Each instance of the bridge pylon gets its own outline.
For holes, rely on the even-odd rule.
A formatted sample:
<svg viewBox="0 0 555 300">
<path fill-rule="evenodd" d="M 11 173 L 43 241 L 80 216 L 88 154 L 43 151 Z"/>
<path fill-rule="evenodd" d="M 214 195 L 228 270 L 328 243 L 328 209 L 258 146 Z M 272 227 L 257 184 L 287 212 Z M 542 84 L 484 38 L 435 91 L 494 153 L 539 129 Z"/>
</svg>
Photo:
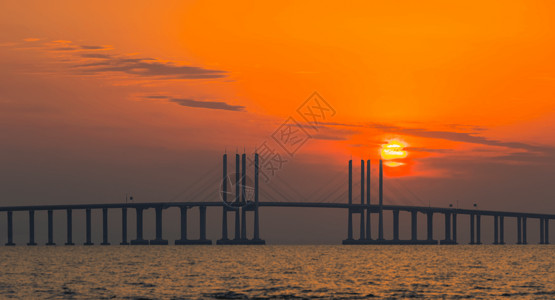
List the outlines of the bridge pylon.
<svg viewBox="0 0 555 300">
<path fill-rule="evenodd" d="M 264 245 L 265 241 L 260 239 L 259 232 L 259 157 L 258 153 L 254 153 L 254 186 L 248 186 L 247 179 L 247 170 L 246 166 L 247 156 L 244 152 L 242 155 L 236 154 L 235 167 L 236 167 L 235 178 L 235 201 L 228 201 L 228 196 L 232 195 L 228 190 L 228 181 L 230 181 L 227 172 L 227 154 L 223 154 L 223 167 L 222 184 L 220 193 L 224 204 L 222 207 L 222 238 L 216 241 L 218 245 Z M 253 237 L 249 239 L 247 236 L 247 212 L 252 212 L 254 220 L 253 225 Z M 230 239 L 228 235 L 228 213 L 233 213 L 234 217 L 234 227 L 235 231 L 234 238 Z"/>
</svg>

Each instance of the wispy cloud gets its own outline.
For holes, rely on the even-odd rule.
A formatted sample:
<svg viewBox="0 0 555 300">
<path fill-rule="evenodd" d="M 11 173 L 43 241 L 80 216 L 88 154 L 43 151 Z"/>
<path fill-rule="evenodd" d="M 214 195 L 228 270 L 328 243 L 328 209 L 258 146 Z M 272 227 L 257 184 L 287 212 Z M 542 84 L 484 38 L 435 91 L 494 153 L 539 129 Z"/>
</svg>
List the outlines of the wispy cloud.
<svg viewBox="0 0 555 300">
<path fill-rule="evenodd" d="M 387 133 L 391 133 L 417 137 L 439 139 L 451 141 L 491 146 L 503 147 L 541 153 L 553 151 L 555 150 L 551 147 L 518 142 L 510 142 L 491 139 L 477 134 L 475 130 L 483 131 L 484 129 L 476 127 L 467 127 L 472 128 L 471 132 L 432 130 L 424 128 L 419 128 L 405 127 L 382 123 L 334 123 L 330 122 L 328 123 L 320 123 L 321 126 L 343 127 L 375 129 Z"/>
<path fill-rule="evenodd" d="M 226 72 L 219 70 L 213 70 L 200 67 L 181 65 L 171 62 L 165 62 L 150 58 L 134 58 L 111 56 L 107 55 L 103 56 L 92 56 L 89 54 L 86 58 L 100 58 L 103 60 L 75 65 L 75 67 L 84 73 L 94 74 L 114 72 L 119 72 L 139 76 L 150 77 L 154 79 L 200 79 L 221 78 L 226 77 Z"/>
<path fill-rule="evenodd" d="M 246 111 L 244 106 L 235 105 L 231 105 L 225 102 L 215 101 L 199 101 L 191 99 L 170 98 L 169 101 L 177 104 L 183 106 L 197 108 L 213 109 L 220 110 L 237 111 L 242 112 Z"/>
<path fill-rule="evenodd" d="M 114 74 L 126 74 L 135 76 L 146 77 L 153 80 L 176 79 L 215 79 L 227 77 L 227 72 L 220 70 L 209 69 L 197 66 L 186 65 L 181 62 L 148 57 L 138 57 L 134 55 L 126 55 L 113 53 L 113 47 L 108 45 L 80 45 L 68 40 L 54 40 L 38 44 L 39 48 L 52 53 L 59 57 L 63 57 L 63 62 L 72 62 L 73 69 L 83 75 Z"/>
</svg>

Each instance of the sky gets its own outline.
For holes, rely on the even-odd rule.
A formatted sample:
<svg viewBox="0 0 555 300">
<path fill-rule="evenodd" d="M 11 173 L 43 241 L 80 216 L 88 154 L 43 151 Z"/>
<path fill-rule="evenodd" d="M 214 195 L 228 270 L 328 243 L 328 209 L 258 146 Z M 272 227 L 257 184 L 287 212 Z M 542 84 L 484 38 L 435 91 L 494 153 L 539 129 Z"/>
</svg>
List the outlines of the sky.
<svg viewBox="0 0 555 300">
<path fill-rule="evenodd" d="M 131 193 L 137 201 L 184 201 L 201 198 L 208 201 L 217 196 L 222 154 L 264 152 L 275 163 L 264 171 L 267 200 L 345 201 L 347 161 L 353 159 L 357 175 L 360 159 L 371 159 L 373 179 L 385 145 L 393 145 L 395 152 L 385 160 L 386 203 L 470 208 L 475 203 L 483 209 L 555 213 L 555 133 L 555 32 L 554 3 L 550 1 L 354 1 L 344 2 L 304 1 L 7 1 L 0 2 L 0 177 L 0 205 L 121 202 Z M 267 230 L 287 242 L 299 239 L 280 235 L 278 214 L 268 213 Z M 330 217 L 321 212 L 309 211 L 311 227 Z M 310 226 L 298 217 L 291 226 Z M 339 215 L 335 223 L 344 225 Z"/>
</svg>

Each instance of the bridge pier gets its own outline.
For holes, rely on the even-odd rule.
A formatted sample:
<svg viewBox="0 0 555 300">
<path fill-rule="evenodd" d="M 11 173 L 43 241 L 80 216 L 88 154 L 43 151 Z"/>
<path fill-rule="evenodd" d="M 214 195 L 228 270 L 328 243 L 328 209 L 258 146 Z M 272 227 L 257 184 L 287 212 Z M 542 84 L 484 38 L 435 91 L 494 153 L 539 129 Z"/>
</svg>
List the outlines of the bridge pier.
<svg viewBox="0 0 555 300">
<path fill-rule="evenodd" d="M 454 213 L 452 215 L 452 223 L 453 221 L 452 228 L 453 231 L 452 236 L 452 240 L 454 244 L 457 244 L 457 215 L 458 214 Z"/>
<path fill-rule="evenodd" d="M 399 242 L 399 210 L 394 210 L 393 213 L 393 241 L 395 242 Z"/>
<path fill-rule="evenodd" d="M 196 240 L 192 240 L 188 239 L 187 234 L 187 219 L 188 207 L 184 206 L 180 206 L 181 218 L 181 230 L 180 239 L 174 241 L 175 245 L 211 245 L 212 241 L 206 239 L 206 206 L 199 206 L 200 222 L 200 237 Z"/>
<path fill-rule="evenodd" d="M 382 241 L 384 240 L 383 227 L 383 163 L 381 159 L 380 158 L 379 165 L 379 219 L 378 230 L 379 232 L 378 237 L 378 241 Z"/>
<path fill-rule="evenodd" d="M 549 219 L 545 218 L 547 219 L 544 219 L 544 224 L 545 228 L 544 232 L 545 236 L 544 241 L 545 244 L 550 244 L 549 239 Z"/>
<path fill-rule="evenodd" d="M 154 240 L 150 240 L 150 244 L 153 245 L 168 245 L 168 241 L 163 239 L 162 234 L 163 218 L 162 220 L 163 214 L 163 207 L 161 206 L 157 206 L 159 207 L 155 207 L 155 214 L 156 220 L 155 218 L 156 226 L 156 237 Z"/>
<path fill-rule="evenodd" d="M 12 216 L 13 212 L 11 211 L 7 211 L 7 243 L 4 244 L 7 246 L 15 246 L 15 244 L 13 242 L 13 220 Z"/>
<path fill-rule="evenodd" d="M 433 212 L 429 212 L 431 211 L 427 212 L 427 240 L 431 242 L 432 240 L 433 242 Z"/>
<path fill-rule="evenodd" d="M 522 244 L 526 245 L 527 243 L 527 219 L 526 217 L 522 217 L 522 235 L 523 241 L 522 239 Z"/>
<path fill-rule="evenodd" d="M 371 167 L 370 160 L 367 160 L 367 166 L 366 171 L 367 169 L 366 180 L 366 194 L 367 200 L 366 217 L 366 240 L 369 241 L 371 240 L 371 221 L 370 200 L 370 191 L 371 184 L 370 186 L 371 171 Z"/>
<path fill-rule="evenodd" d="M 476 244 L 478 245 L 482 244 L 481 241 L 481 216 L 482 215 L 478 214 L 476 216 L 476 225 L 477 229 L 476 236 Z"/>
<path fill-rule="evenodd" d="M 364 209 L 361 209 L 360 214 L 360 227 L 359 234 L 360 232 L 359 240 L 361 241 L 366 240 L 365 230 L 364 213 Z M 361 205 L 364 205 L 364 190 L 365 192 L 364 184 L 365 180 L 364 179 L 364 169 L 365 165 L 364 164 L 364 160 L 361 160 L 361 182 L 360 180 L 361 186 Z"/>
<path fill-rule="evenodd" d="M 34 210 L 29 210 L 29 242 L 26 244 L 30 246 L 35 246 L 37 245 L 35 241 L 35 234 L 34 215 Z"/>
<path fill-rule="evenodd" d="M 136 238 L 135 240 L 131 240 L 131 245 L 148 245 L 150 241 L 143 239 L 143 207 L 136 207 Z"/>
<path fill-rule="evenodd" d="M 66 245 L 74 245 L 74 243 L 72 241 L 72 211 L 71 209 L 67 209 L 66 211 L 67 219 L 67 240 L 65 244 Z"/>
<path fill-rule="evenodd" d="M 48 210 L 47 215 L 48 213 L 48 241 L 46 245 L 55 245 L 55 243 L 53 241 L 53 212 L 52 210 Z"/>
<path fill-rule="evenodd" d="M 240 204 L 240 158 L 239 154 L 236 154 L 236 186 L 235 203 L 238 205 Z M 241 230 L 240 217 L 240 210 L 239 206 L 237 206 L 237 208 L 235 212 L 235 231 L 234 240 L 236 241 L 240 241 L 241 239 L 241 235 L 240 228 Z"/>
<path fill-rule="evenodd" d="M 364 160 L 361 160 L 361 207 L 348 207 L 348 228 L 347 239 L 343 241 L 343 244 L 368 244 L 369 240 L 370 224 L 368 223 L 365 224 L 365 213 L 368 215 L 367 220 L 369 220 L 369 208 L 366 209 L 363 207 L 365 203 L 364 198 L 364 181 Z M 357 241 L 353 237 L 353 214 L 360 214 L 360 224 L 359 237 Z M 348 202 L 350 206 L 353 205 L 352 196 L 352 160 L 349 160 L 348 178 L 349 186 Z"/>
<path fill-rule="evenodd" d="M 411 211 L 411 241 L 415 242 L 418 240 L 417 237 L 417 211 Z"/>
<path fill-rule="evenodd" d="M 265 244 L 265 241 L 264 241 L 260 239 L 259 226 L 259 158 L 258 153 L 255 153 L 255 186 L 254 190 L 255 196 L 254 194 L 255 199 L 254 216 L 254 235 L 253 242 L 257 244 Z"/>
<path fill-rule="evenodd" d="M 469 244 L 474 245 L 475 243 L 475 226 L 474 219 L 475 221 L 474 214 L 470 214 L 469 216 L 470 222 L 470 240 Z"/>
<path fill-rule="evenodd" d="M 349 160 L 348 171 L 348 204 L 352 206 L 352 160 Z M 348 211 L 348 229 L 347 240 L 345 241 L 349 242 L 353 240 L 353 235 L 352 218 L 353 212 L 351 208 L 349 208 Z"/>
<path fill-rule="evenodd" d="M 88 208 L 86 210 L 86 243 L 85 241 L 84 245 L 93 245 L 92 241 L 91 240 L 91 210 L 92 209 Z"/>
<path fill-rule="evenodd" d="M 108 208 L 102 208 L 103 218 L 103 243 L 102 241 L 101 245 L 110 245 L 110 243 L 108 241 Z"/>
<path fill-rule="evenodd" d="M 222 193 L 221 191 L 222 200 L 224 204 L 222 207 L 222 236 L 220 240 L 223 241 L 228 241 L 228 221 L 227 216 L 228 212 L 227 201 L 227 190 L 228 186 L 227 181 L 227 154 L 223 154 L 223 164 L 222 187 Z M 182 226 L 182 233 L 183 231 L 183 224 Z M 183 240 L 183 235 L 182 238 Z M 218 240 L 217 243 L 219 242 Z"/>
<path fill-rule="evenodd" d="M 499 230 L 498 227 L 499 223 L 499 219 L 497 215 L 495 215 L 494 218 L 494 242 L 493 244 L 497 245 L 498 243 Z"/>
<path fill-rule="evenodd" d="M 451 234 L 452 231 L 451 226 L 451 213 L 446 212 L 445 214 L 444 212 L 445 222 L 444 224 L 445 228 L 444 232 L 445 236 L 444 240 L 442 240 L 441 239 L 440 244 L 454 244 L 453 239 L 452 241 Z"/>
<path fill-rule="evenodd" d="M 122 243 L 121 241 L 120 245 L 129 245 L 128 241 L 127 240 L 127 209 L 128 208 L 124 207 L 122 209 Z"/>
<path fill-rule="evenodd" d="M 517 244 L 522 244 L 522 219 L 519 215 L 519 217 L 517 217 Z"/>
<path fill-rule="evenodd" d="M 506 244 L 505 243 L 504 240 L 504 216 L 500 216 L 499 219 L 500 225 L 499 223 L 500 229 L 499 244 L 502 245 Z"/>
<path fill-rule="evenodd" d="M 241 212 L 241 240 L 247 241 L 246 227 L 246 211 L 245 206 L 247 202 L 246 201 L 246 155 L 244 152 L 242 155 L 242 160 L 241 165 L 242 169 L 241 184 L 241 201 L 242 205 Z"/>
<path fill-rule="evenodd" d="M 544 244 L 545 233 L 544 232 L 545 228 L 544 223 L 544 219 L 542 218 L 539 219 L 540 235 L 540 243 L 538 244 Z"/>
<path fill-rule="evenodd" d="M 211 242 L 206 239 L 206 206 L 201 206 L 199 207 L 200 221 L 200 239 L 198 239 L 202 242 L 205 241 Z"/>
</svg>

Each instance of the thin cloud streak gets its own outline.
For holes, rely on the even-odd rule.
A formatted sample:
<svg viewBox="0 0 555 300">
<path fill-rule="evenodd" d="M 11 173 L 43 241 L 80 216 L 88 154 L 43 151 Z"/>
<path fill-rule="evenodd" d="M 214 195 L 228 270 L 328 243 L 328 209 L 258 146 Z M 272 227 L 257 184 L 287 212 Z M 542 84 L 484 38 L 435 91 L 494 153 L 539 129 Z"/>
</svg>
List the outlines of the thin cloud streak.
<svg viewBox="0 0 555 300">
<path fill-rule="evenodd" d="M 185 107 L 202 108 L 208 109 L 225 110 L 232 111 L 245 112 L 246 110 L 244 106 L 235 105 L 231 105 L 224 102 L 216 101 L 199 101 L 191 99 L 172 98 L 169 101 Z"/>
<path fill-rule="evenodd" d="M 506 148 L 526 150 L 526 151 L 543 153 L 555 151 L 555 149 L 551 147 L 534 145 L 520 142 L 506 142 L 487 138 L 482 136 L 478 136 L 475 132 L 462 132 L 448 131 L 430 130 L 423 128 L 411 128 L 379 123 L 354 124 L 344 123 L 337 123 L 330 122 L 326 123 L 320 123 L 321 126 L 333 126 L 376 129 L 388 133 L 393 133 L 418 137 L 439 139 L 457 142 L 469 143 L 490 146 L 506 147 Z"/>
</svg>

